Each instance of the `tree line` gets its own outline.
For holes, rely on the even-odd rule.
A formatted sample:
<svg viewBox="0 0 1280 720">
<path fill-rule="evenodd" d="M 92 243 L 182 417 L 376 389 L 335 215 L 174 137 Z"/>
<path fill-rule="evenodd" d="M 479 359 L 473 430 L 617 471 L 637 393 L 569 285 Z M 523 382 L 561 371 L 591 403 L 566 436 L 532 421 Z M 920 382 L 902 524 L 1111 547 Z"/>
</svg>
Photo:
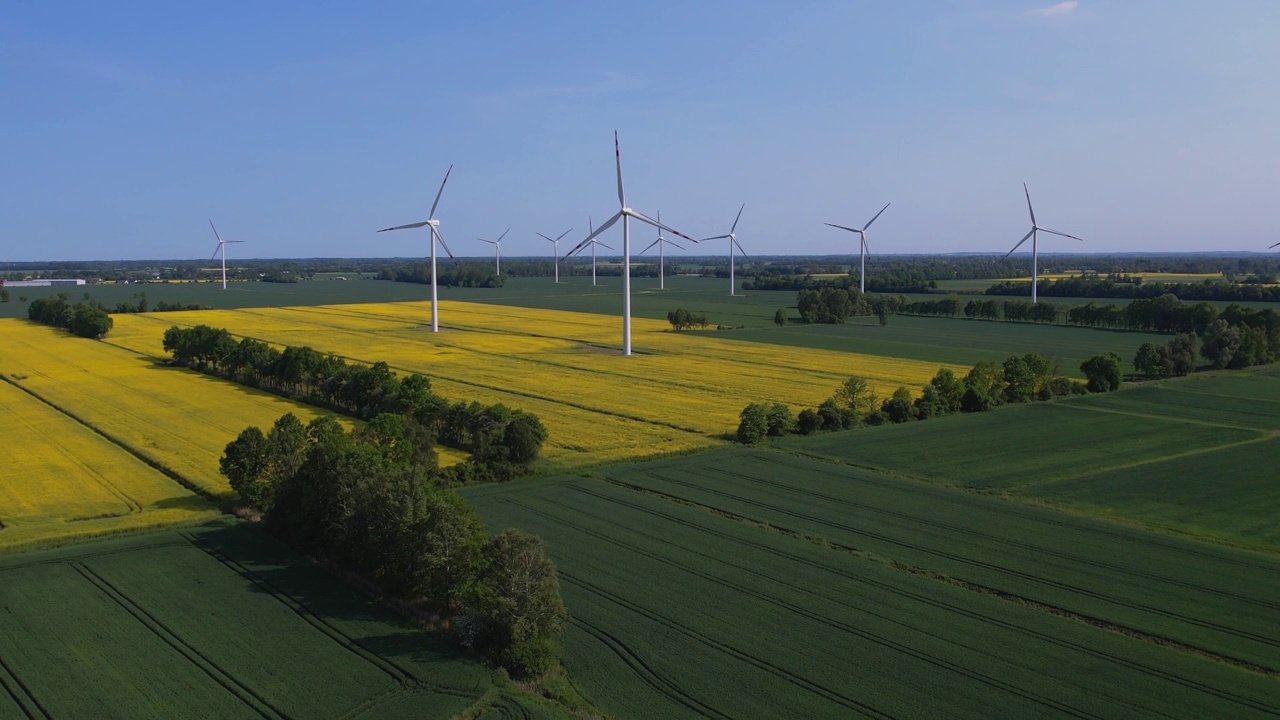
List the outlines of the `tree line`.
<svg viewBox="0 0 1280 720">
<path fill-rule="evenodd" d="M 432 470 L 442 482 L 466 482 L 512 479 L 536 459 L 546 438 L 546 429 L 536 415 L 497 404 L 450 402 L 432 391 L 430 379 L 415 372 L 400 379 L 384 361 L 365 366 L 306 347 L 287 346 L 282 350 L 249 337 L 236 341 L 227 330 L 203 325 L 187 328 L 172 327 L 164 332 L 163 346 L 175 363 L 370 422 L 381 414 L 392 413 L 413 419 L 416 433 L 437 442 L 468 451 L 470 459 L 448 469 Z"/>
<path fill-rule="evenodd" d="M 322 558 L 366 579 L 387 596 L 422 614 L 436 616 L 456 642 L 520 676 L 539 676 L 555 666 L 559 652 L 555 640 L 567 620 L 554 564 L 546 556 L 542 539 L 512 528 L 489 538 L 476 512 L 455 492 L 432 481 L 435 458 L 431 440 L 412 411 L 380 413 L 362 426 L 347 433 L 333 416 L 319 416 L 305 427 L 293 413 L 280 417 L 268 432 L 249 426 L 227 445 L 219 467 L 244 504 L 263 513 L 267 530 L 307 555 Z"/>
<path fill-rule="evenodd" d="M 470 263 L 449 267 L 437 267 L 437 284 L 449 287 L 495 288 L 504 286 L 505 275 L 495 275 L 489 268 L 488 263 Z M 384 267 L 379 270 L 378 279 L 422 284 L 431 284 L 431 270 L 430 263 L 414 262 L 404 266 Z"/>
<path fill-rule="evenodd" d="M 1038 295 L 1049 297 L 1122 298 L 1155 298 L 1165 294 L 1173 294 L 1186 300 L 1197 301 L 1245 301 L 1280 302 L 1280 286 L 1269 286 L 1260 282 L 1238 282 L 1207 281 L 1195 283 L 1142 282 L 1140 278 L 1125 280 L 1113 277 L 1082 276 L 1052 280 L 1041 280 L 1037 285 Z M 994 284 L 985 291 L 985 295 L 1024 295 L 1029 293 L 1029 282 L 1005 281 Z"/>
<path fill-rule="evenodd" d="M 943 367 L 923 388 L 919 397 L 914 397 L 908 387 L 900 386 L 887 398 L 880 398 L 865 378 L 853 376 L 840 385 L 832 396 L 816 408 L 805 408 L 796 417 L 785 403 L 751 403 L 742 410 L 736 436 L 742 443 L 754 443 L 771 436 L 781 436 L 796 432 L 803 434 L 923 420 L 959 412 L 982 412 L 1007 404 L 1050 400 L 1061 396 L 1117 390 L 1123 381 L 1122 359 L 1114 353 L 1103 353 L 1087 360 L 1080 366 L 1088 382 L 1082 383 L 1056 373 L 1051 359 L 1034 352 L 1023 355 L 1013 355 L 1000 364 L 988 361 L 979 362 L 961 379 L 951 370 Z"/>
<path fill-rule="evenodd" d="M 105 336 L 113 326 L 114 322 L 102 306 L 91 302 L 79 302 L 70 305 L 68 293 L 58 293 L 51 297 L 32 300 L 27 308 L 29 320 L 67 330 L 80 337 L 99 339 Z"/>
</svg>

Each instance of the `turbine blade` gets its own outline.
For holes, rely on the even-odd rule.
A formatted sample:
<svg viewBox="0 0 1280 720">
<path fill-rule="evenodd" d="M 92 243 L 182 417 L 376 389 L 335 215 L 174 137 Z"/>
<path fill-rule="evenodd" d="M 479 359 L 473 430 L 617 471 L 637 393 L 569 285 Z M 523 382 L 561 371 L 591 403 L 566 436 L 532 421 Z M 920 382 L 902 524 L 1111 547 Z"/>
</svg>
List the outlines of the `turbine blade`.
<svg viewBox="0 0 1280 720">
<path fill-rule="evenodd" d="M 556 241 L 558 241 L 563 238 L 573 230 L 573 228 L 569 228 L 571 229 L 567 230 L 559 235 L 556 239 Z"/>
<path fill-rule="evenodd" d="M 651 244 L 647 246 L 636 255 L 642 255 L 655 246 L 659 244 L 660 240 L 654 240 Z"/>
<path fill-rule="evenodd" d="M 618 195 L 620 203 L 620 208 L 625 208 L 626 206 L 623 184 L 623 179 L 620 160 L 620 152 L 617 132 L 615 129 L 615 153 L 617 172 L 617 179 Z"/>
<path fill-rule="evenodd" d="M 1035 231 L 1035 228 L 1033 228 L 1007 253 L 1005 257 L 1007 257 L 1017 250 L 1017 249 L 1029 239 L 1030 239 Z"/>
<path fill-rule="evenodd" d="M 456 259 L 451 252 L 438 228 L 433 227 L 432 232 L 439 241 L 446 253 L 456 266 L 458 263 Z"/>
<path fill-rule="evenodd" d="M 217 231 L 216 228 L 212 222 L 212 220 L 209 220 L 210 224 L 216 237 L 220 243 L 222 242 L 220 236 Z"/>
<path fill-rule="evenodd" d="M 435 215 L 443 190 L 451 172 L 453 165 L 451 164 L 448 169 L 433 204 L 429 218 L 434 219 Z"/>
<path fill-rule="evenodd" d="M 595 243 L 593 244 L 603 247 L 612 251 L 615 249 L 597 240 L 593 242 Z"/>
<path fill-rule="evenodd" d="M 1039 230 L 1045 232 L 1056 235 L 1077 240 L 1079 241 L 1083 241 L 1083 239 L 1078 237 L 1043 227 L 1040 227 Z"/>
<path fill-rule="evenodd" d="M 1024 182 L 1024 193 L 1026 196 L 1030 217 L 1034 226 L 1036 225 L 1036 221 L 1029 196 L 1029 190 Z"/>
<path fill-rule="evenodd" d="M 684 234 L 645 215 L 635 210 L 630 211 L 631 216 L 639 220 L 695 243 L 700 241 Z"/>
<path fill-rule="evenodd" d="M 564 258 L 567 258 L 585 246 L 599 235 L 612 226 L 622 217 L 623 213 L 619 211 L 608 220 L 595 230 L 569 252 Z"/>
<path fill-rule="evenodd" d="M 553 239 L 546 235 L 539 232 L 535 233 L 545 239 L 552 242 L 556 242 Z"/>
<path fill-rule="evenodd" d="M 1277 247 L 1280 247 L 1280 242 L 1274 244 L 1267 249 L 1273 249 Z"/>
<path fill-rule="evenodd" d="M 223 245 L 220 241 L 212 254 L 211 259 L 217 259 L 219 251 L 223 249 Z"/>
<path fill-rule="evenodd" d="M 848 227 L 834 224 L 830 223 L 824 223 L 825 225 L 855 233 L 861 233 L 862 231 L 858 229 Z"/>
<path fill-rule="evenodd" d="M 736 227 L 740 219 L 742 213 L 745 208 L 745 202 L 740 208 L 740 209 L 731 228 L 730 234 L 736 233 Z"/>
<path fill-rule="evenodd" d="M 863 229 L 864 231 L 869 228 L 872 223 L 884 212 L 891 203 L 887 203 L 873 218 L 864 225 Z"/>
<path fill-rule="evenodd" d="M 594 232 L 594 230 L 593 221 L 591 216 L 589 216 L 589 233 Z"/>
<path fill-rule="evenodd" d="M 733 244 L 737 247 L 744 259 L 748 258 L 747 254 L 735 237 L 735 239 L 732 240 Z"/>
<path fill-rule="evenodd" d="M 376 231 L 379 232 L 384 232 L 405 229 L 413 229 L 422 227 L 428 224 L 429 221 L 422 221 L 422 222 L 386 228 Z"/>
<path fill-rule="evenodd" d="M 496 242 L 500 242 L 510 230 L 511 229 L 510 227 L 501 234 Z"/>
<path fill-rule="evenodd" d="M 490 244 L 497 244 L 496 241 L 492 241 L 483 239 L 481 238 L 477 238 L 477 240 Z"/>
<path fill-rule="evenodd" d="M 243 241 L 233 240 L 231 241 L 223 241 L 226 243 L 243 243 L 248 241 Z"/>
<path fill-rule="evenodd" d="M 861 242 L 861 246 L 865 254 L 870 255 L 869 245 L 867 243 L 865 239 L 865 233 L 863 233 L 860 238 Z"/>
<path fill-rule="evenodd" d="M 663 240 L 666 244 L 671 245 L 679 249 L 684 250 L 685 250 L 685 248 L 673 242 L 667 240 Z"/>
<path fill-rule="evenodd" d="M 712 240 L 725 239 L 730 237 L 730 235 L 722 235 L 720 236 L 715 236 L 703 238 L 699 241 L 703 242 Z"/>
</svg>

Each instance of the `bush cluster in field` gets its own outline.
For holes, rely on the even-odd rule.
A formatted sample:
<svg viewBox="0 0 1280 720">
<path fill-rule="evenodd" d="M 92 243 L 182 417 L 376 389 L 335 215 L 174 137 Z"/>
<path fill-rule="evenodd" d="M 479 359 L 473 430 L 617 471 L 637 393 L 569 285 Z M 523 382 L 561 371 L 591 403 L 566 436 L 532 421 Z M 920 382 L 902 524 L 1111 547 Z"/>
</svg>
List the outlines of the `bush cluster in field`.
<svg viewBox="0 0 1280 720">
<path fill-rule="evenodd" d="M 473 508 L 452 490 L 435 485 L 430 471 L 436 465 L 429 432 L 409 414 L 384 413 L 348 434 L 332 416 L 320 416 L 305 426 L 292 413 L 280 417 L 267 434 L 250 426 L 227 446 L 219 467 L 244 502 L 264 511 L 268 529 L 303 552 L 325 558 L 370 579 L 387 595 L 443 618 L 459 643 L 522 676 L 543 674 L 556 664 L 559 651 L 552 638 L 561 631 L 567 618 L 554 565 L 546 556 L 541 539 L 519 530 L 506 530 L 490 540 Z"/>
<path fill-rule="evenodd" d="M 28 318 L 33 321 L 67 330 L 78 336 L 89 338 L 101 338 L 112 328 L 113 322 L 102 305 L 86 302 L 78 302 L 73 305 L 69 303 L 69 294 L 59 293 L 49 298 L 38 298 L 32 301 L 28 307 Z"/>
<path fill-rule="evenodd" d="M 1052 399 L 1059 396 L 1116 390 L 1123 380 L 1122 358 L 1113 353 L 1104 353 L 1089 359 L 1080 368 L 1088 379 L 1087 385 L 1056 374 L 1050 359 L 1033 352 L 1011 356 L 999 365 L 988 361 L 978 362 L 962 380 L 951 369 L 941 369 L 915 399 L 907 387 L 901 386 L 888 398 L 880 399 L 865 378 L 853 376 L 837 388 L 833 396 L 814 409 L 806 408 L 796 417 L 784 403 L 751 403 L 742 410 L 736 436 L 743 443 L 757 442 L 768 436 L 780 436 L 796 432 L 810 434 L 823 430 L 842 430 L 864 425 L 878 425 L 923 420 L 957 412 L 982 412 L 1007 403 L 1021 403 Z"/>
</svg>

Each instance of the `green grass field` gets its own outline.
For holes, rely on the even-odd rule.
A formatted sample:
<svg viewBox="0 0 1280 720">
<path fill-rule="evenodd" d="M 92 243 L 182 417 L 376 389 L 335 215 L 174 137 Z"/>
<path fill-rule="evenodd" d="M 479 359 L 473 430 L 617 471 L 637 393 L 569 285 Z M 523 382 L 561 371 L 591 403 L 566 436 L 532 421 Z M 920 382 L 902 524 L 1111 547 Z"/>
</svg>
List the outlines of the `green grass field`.
<svg viewBox="0 0 1280 720">
<path fill-rule="evenodd" d="M 1136 520 L 1183 532 L 1252 545 L 1280 548 L 1280 529 L 1274 521 L 1280 498 L 1271 479 L 1280 460 L 1280 367 L 1270 366 L 1244 371 L 1208 374 L 1144 384 L 1114 393 L 1009 407 L 975 416 L 954 416 L 925 422 L 786 440 L 783 444 L 789 449 L 908 477 L 978 489 L 994 489 Z"/>
<path fill-rule="evenodd" d="M 1136 632 L 1110 631 L 1014 597 L 982 592 L 928 573 L 967 564 L 979 577 L 1028 589 L 1040 582 L 1048 595 L 1076 595 L 1092 607 L 1113 606 L 1172 630 L 1179 622 L 1164 613 L 1204 613 L 1205 623 L 1184 617 L 1178 633 L 1269 662 L 1276 659 L 1274 627 L 1277 562 L 1226 550 L 1086 521 L 883 477 L 858 479 L 831 466 L 771 451 L 737 450 L 696 455 L 606 473 L 618 482 L 660 483 L 656 476 L 670 477 L 683 494 L 705 483 L 718 500 L 706 508 L 595 479 L 565 478 L 472 489 L 467 493 L 491 525 L 520 525 L 547 538 L 573 619 L 566 640 L 566 664 L 576 687 L 606 712 L 637 718 L 794 716 L 799 717 L 1262 717 L 1271 715 L 1280 697 L 1274 678 L 1165 646 Z M 804 529 L 796 516 L 771 527 L 726 518 L 718 493 L 753 493 L 764 505 L 751 507 L 759 519 L 800 505 L 808 518 L 823 514 L 864 533 L 857 544 L 843 549 L 793 536 L 789 531 Z M 1127 540 L 1140 542 L 1143 555 L 1121 562 L 1110 549 Z M 926 508 L 915 498 L 920 489 L 941 496 Z M 840 504 L 805 493 L 837 494 Z M 1059 583 L 1052 568 L 1075 573 Z M 1235 581 L 1255 570 L 1259 574 L 1241 586 Z"/>
<path fill-rule="evenodd" d="M 364 594 L 340 582 L 246 524 L 222 524 L 0 558 L 0 628 L 0 717 L 365 718 L 451 718 L 496 692 L 490 673 L 476 662 L 462 658 L 441 639 L 404 626 Z M 487 717 L 549 717 L 541 703 L 500 692 Z"/>
</svg>

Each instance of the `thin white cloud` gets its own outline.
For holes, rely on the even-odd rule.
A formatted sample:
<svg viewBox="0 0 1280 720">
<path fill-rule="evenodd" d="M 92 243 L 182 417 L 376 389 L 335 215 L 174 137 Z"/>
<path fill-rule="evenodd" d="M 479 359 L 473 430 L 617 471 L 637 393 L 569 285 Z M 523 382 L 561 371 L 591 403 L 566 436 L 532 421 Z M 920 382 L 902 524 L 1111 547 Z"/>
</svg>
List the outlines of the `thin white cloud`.
<svg viewBox="0 0 1280 720">
<path fill-rule="evenodd" d="M 1078 0 L 1066 0 L 1047 7 L 1030 10 L 1025 14 L 1032 16 L 1045 17 L 1049 18 L 1066 16 L 1076 10 L 1080 6 Z"/>
</svg>

